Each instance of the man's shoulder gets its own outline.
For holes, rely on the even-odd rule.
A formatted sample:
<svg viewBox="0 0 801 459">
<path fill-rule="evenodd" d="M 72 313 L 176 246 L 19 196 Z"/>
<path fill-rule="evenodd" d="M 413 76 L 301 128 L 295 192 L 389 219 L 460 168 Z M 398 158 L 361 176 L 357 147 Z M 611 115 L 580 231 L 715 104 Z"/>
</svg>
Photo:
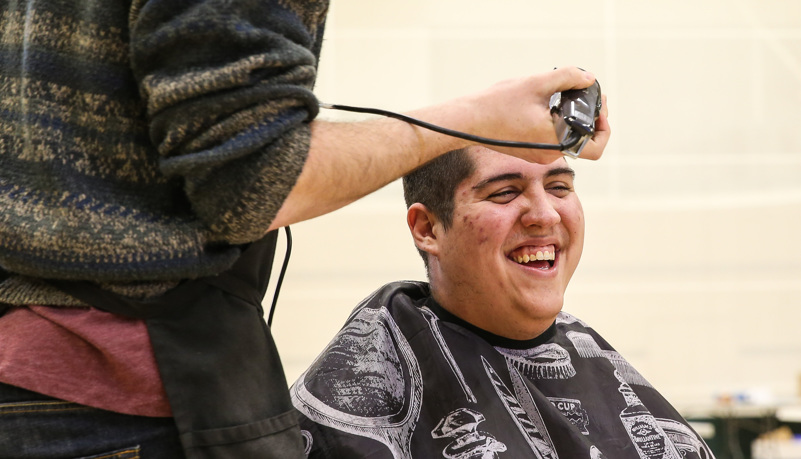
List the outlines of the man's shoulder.
<svg viewBox="0 0 801 459">
<path fill-rule="evenodd" d="M 421 381 L 421 370 L 403 330 L 404 318 L 396 318 L 395 314 L 403 316 L 429 294 L 425 282 L 405 281 L 387 284 L 372 293 L 355 308 L 342 328 L 306 372 L 301 375 L 290 390 L 294 406 L 314 423 L 342 428 L 351 420 L 357 419 L 369 426 L 389 419 L 399 423 L 409 413 L 409 391 L 420 391 L 420 385 L 409 382 Z"/>
<path fill-rule="evenodd" d="M 410 280 L 401 280 L 392 282 L 385 284 L 377 289 L 358 304 L 356 310 L 367 305 L 374 306 L 378 304 L 388 306 L 396 302 L 400 302 L 408 300 L 415 301 L 424 300 L 430 296 L 430 287 L 427 282 Z"/>
</svg>

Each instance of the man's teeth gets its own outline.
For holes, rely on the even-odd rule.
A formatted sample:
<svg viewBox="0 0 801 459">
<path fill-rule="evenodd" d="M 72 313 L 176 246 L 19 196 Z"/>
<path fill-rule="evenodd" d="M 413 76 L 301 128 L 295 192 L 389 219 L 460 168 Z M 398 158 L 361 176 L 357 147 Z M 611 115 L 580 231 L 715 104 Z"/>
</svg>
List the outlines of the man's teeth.
<svg viewBox="0 0 801 459">
<path fill-rule="evenodd" d="M 531 261 L 544 260 L 548 260 L 552 261 L 555 260 L 555 252 L 545 251 L 537 251 L 536 254 L 527 254 L 520 256 L 518 256 L 514 259 L 519 263 L 527 263 Z"/>
</svg>

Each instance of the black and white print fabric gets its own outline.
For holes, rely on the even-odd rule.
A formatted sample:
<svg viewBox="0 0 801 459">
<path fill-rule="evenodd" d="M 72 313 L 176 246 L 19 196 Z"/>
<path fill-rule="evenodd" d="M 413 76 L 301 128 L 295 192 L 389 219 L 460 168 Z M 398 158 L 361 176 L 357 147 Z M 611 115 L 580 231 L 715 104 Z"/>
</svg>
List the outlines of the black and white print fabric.
<svg viewBox="0 0 801 459">
<path fill-rule="evenodd" d="M 705 443 L 649 382 L 587 324 L 563 311 L 545 333 L 530 341 L 513 341 L 481 331 L 448 313 L 431 299 L 427 283 L 399 282 L 385 285 L 357 306 L 340 332 L 290 390 L 294 404 L 302 415 L 301 423 L 309 458 L 469 459 L 522 458 L 553 459 L 713 459 L 713 455 Z"/>
</svg>

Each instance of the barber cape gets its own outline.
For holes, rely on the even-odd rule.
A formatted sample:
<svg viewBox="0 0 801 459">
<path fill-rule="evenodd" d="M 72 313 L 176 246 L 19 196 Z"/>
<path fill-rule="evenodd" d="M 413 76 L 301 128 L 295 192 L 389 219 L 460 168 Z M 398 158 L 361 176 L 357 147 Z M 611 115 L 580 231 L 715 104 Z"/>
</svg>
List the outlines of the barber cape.
<svg viewBox="0 0 801 459">
<path fill-rule="evenodd" d="M 301 413 L 301 426 L 309 458 L 409 458 L 490 459 L 494 458 L 591 459 L 705 459 L 714 457 L 707 445 L 666 400 L 600 336 L 579 319 L 562 312 L 547 331 L 531 341 L 510 340 L 482 331 L 448 313 L 432 299 L 428 284 L 420 282 L 398 282 L 385 285 L 357 306 L 340 332 L 290 390 L 293 403 Z"/>
</svg>

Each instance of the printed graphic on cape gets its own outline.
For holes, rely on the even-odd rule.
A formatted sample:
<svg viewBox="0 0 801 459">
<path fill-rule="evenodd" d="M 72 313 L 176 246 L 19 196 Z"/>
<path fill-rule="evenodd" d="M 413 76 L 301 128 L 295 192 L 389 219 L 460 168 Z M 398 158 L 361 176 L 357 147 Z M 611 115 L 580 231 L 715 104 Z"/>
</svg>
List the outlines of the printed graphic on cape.
<svg viewBox="0 0 801 459">
<path fill-rule="evenodd" d="M 574 331 L 568 331 L 566 335 L 574 345 L 580 357 L 585 358 L 605 358 L 609 360 L 619 374 L 630 384 L 648 387 L 653 387 L 635 368 L 618 353 L 615 351 L 601 349 L 601 348 L 590 334 Z"/>
<path fill-rule="evenodd" d="M 680 422 L 670 419 L 656 418 L 657 424 L 663 429 L 667 436 L 673 443 L 681 454 L 684 459 L 714 459 L 714 455 L 704 441 L 688 426 Z"/>
<path fill-rule="evenodd" d="M 556 319 L 556 324 L 565 324 L 569 325 L 570 324 L 577 323 L 585 328 L 592 328 L 580 319 L 564 311 L 560 311 Z"/>
<path fill-rule="evenodd" d="M 385 307 L 375 309 L 364 307 L 356 312 L 315 362 L 290 390 L 294 406 L 308 418 L 320 424 L 352 434 L 371 438 L 385 444 L 396 459 L 411 458 L 409 444 L 420 413 L 423 387 L 419 364 L 410 346 Z"/>
<path fill-rule="evenodd" d="M 584 435 L 589 435 L 589 416 L 587 412 L 582 406 L 581 400 L 573 399 L 552 397 L 548 397 L 549 401 L 556 407 L 568 421 L 572 424 Z"/>
<path fill-rule="evenodd" d="M 514 391 L 510 390 L 487 360 L 482 356 L 481 358 L 487 375 L 493 386 L 497 395 L 533 452 L 533 457 L 539 459 L 558 459 L 553 443 L 532 397 L 524 383 L 523 379 L 514 366 L 507 363 L 513 383 Z"/>
<path fill-rule="evenodd" d="M 545 380 L 568 379 L 576 375 L 569 353 L 560 345 L 553 343 L 548 343 L 529 349 L 511 349 L 499 347 L 494 348 L 506 357 L 507 361 L 512 363 L 521 373 L 531 379 Z"/>
<path fill-rule="evenodd" d="M 449 439 L 453 440 L 443 449 L 443 457 L 450 459 L 498 459 L 498 452 L 506 451 L 506 445 L 487 432 L 479 431 L 477 425 L 485 420 L 484 415 L 476 411 L 466 408 L 460 408 L 450 413 L 440 421 L 431 433 L 434 439 Z"/>
<path fill-rule="evenodd" d="M 473 403 L 478 403 L 471 389 L 468 385 L 459 366 L 455 360 L 443 336 L 439 327 L 439 319 L 428 307 L 421 307 L 420 311 L 426 319 L 432 332 L 432 334 L 440 350 L 463 391 L 468 402 Z"/>
<path fill-rule="evenodd" d="M 307 430 L 301 430 L 301 434 L 304 444 L 304 454 L 308 457 L 311 451 L 313 444 L 313 438 L 311 433 Z"/>
<path fill-rule="evenodd" d="M 590 459 L 605 459 L 605 457 L 599 449 L 595 446 L 591 446 L 590 453 Z"/>
<path fill-rule="evenodd" d="M 615 370 L 614 375 L 621 383 L 618 390 L 623 396 L 627 405 L 620 414 L 620 419 L 633 444 L 641 459 L 682 459 L 682 455 L 678 451 L 673 443 L 659 424 L 629 385 L 619 373 Z"/>
</svg>

